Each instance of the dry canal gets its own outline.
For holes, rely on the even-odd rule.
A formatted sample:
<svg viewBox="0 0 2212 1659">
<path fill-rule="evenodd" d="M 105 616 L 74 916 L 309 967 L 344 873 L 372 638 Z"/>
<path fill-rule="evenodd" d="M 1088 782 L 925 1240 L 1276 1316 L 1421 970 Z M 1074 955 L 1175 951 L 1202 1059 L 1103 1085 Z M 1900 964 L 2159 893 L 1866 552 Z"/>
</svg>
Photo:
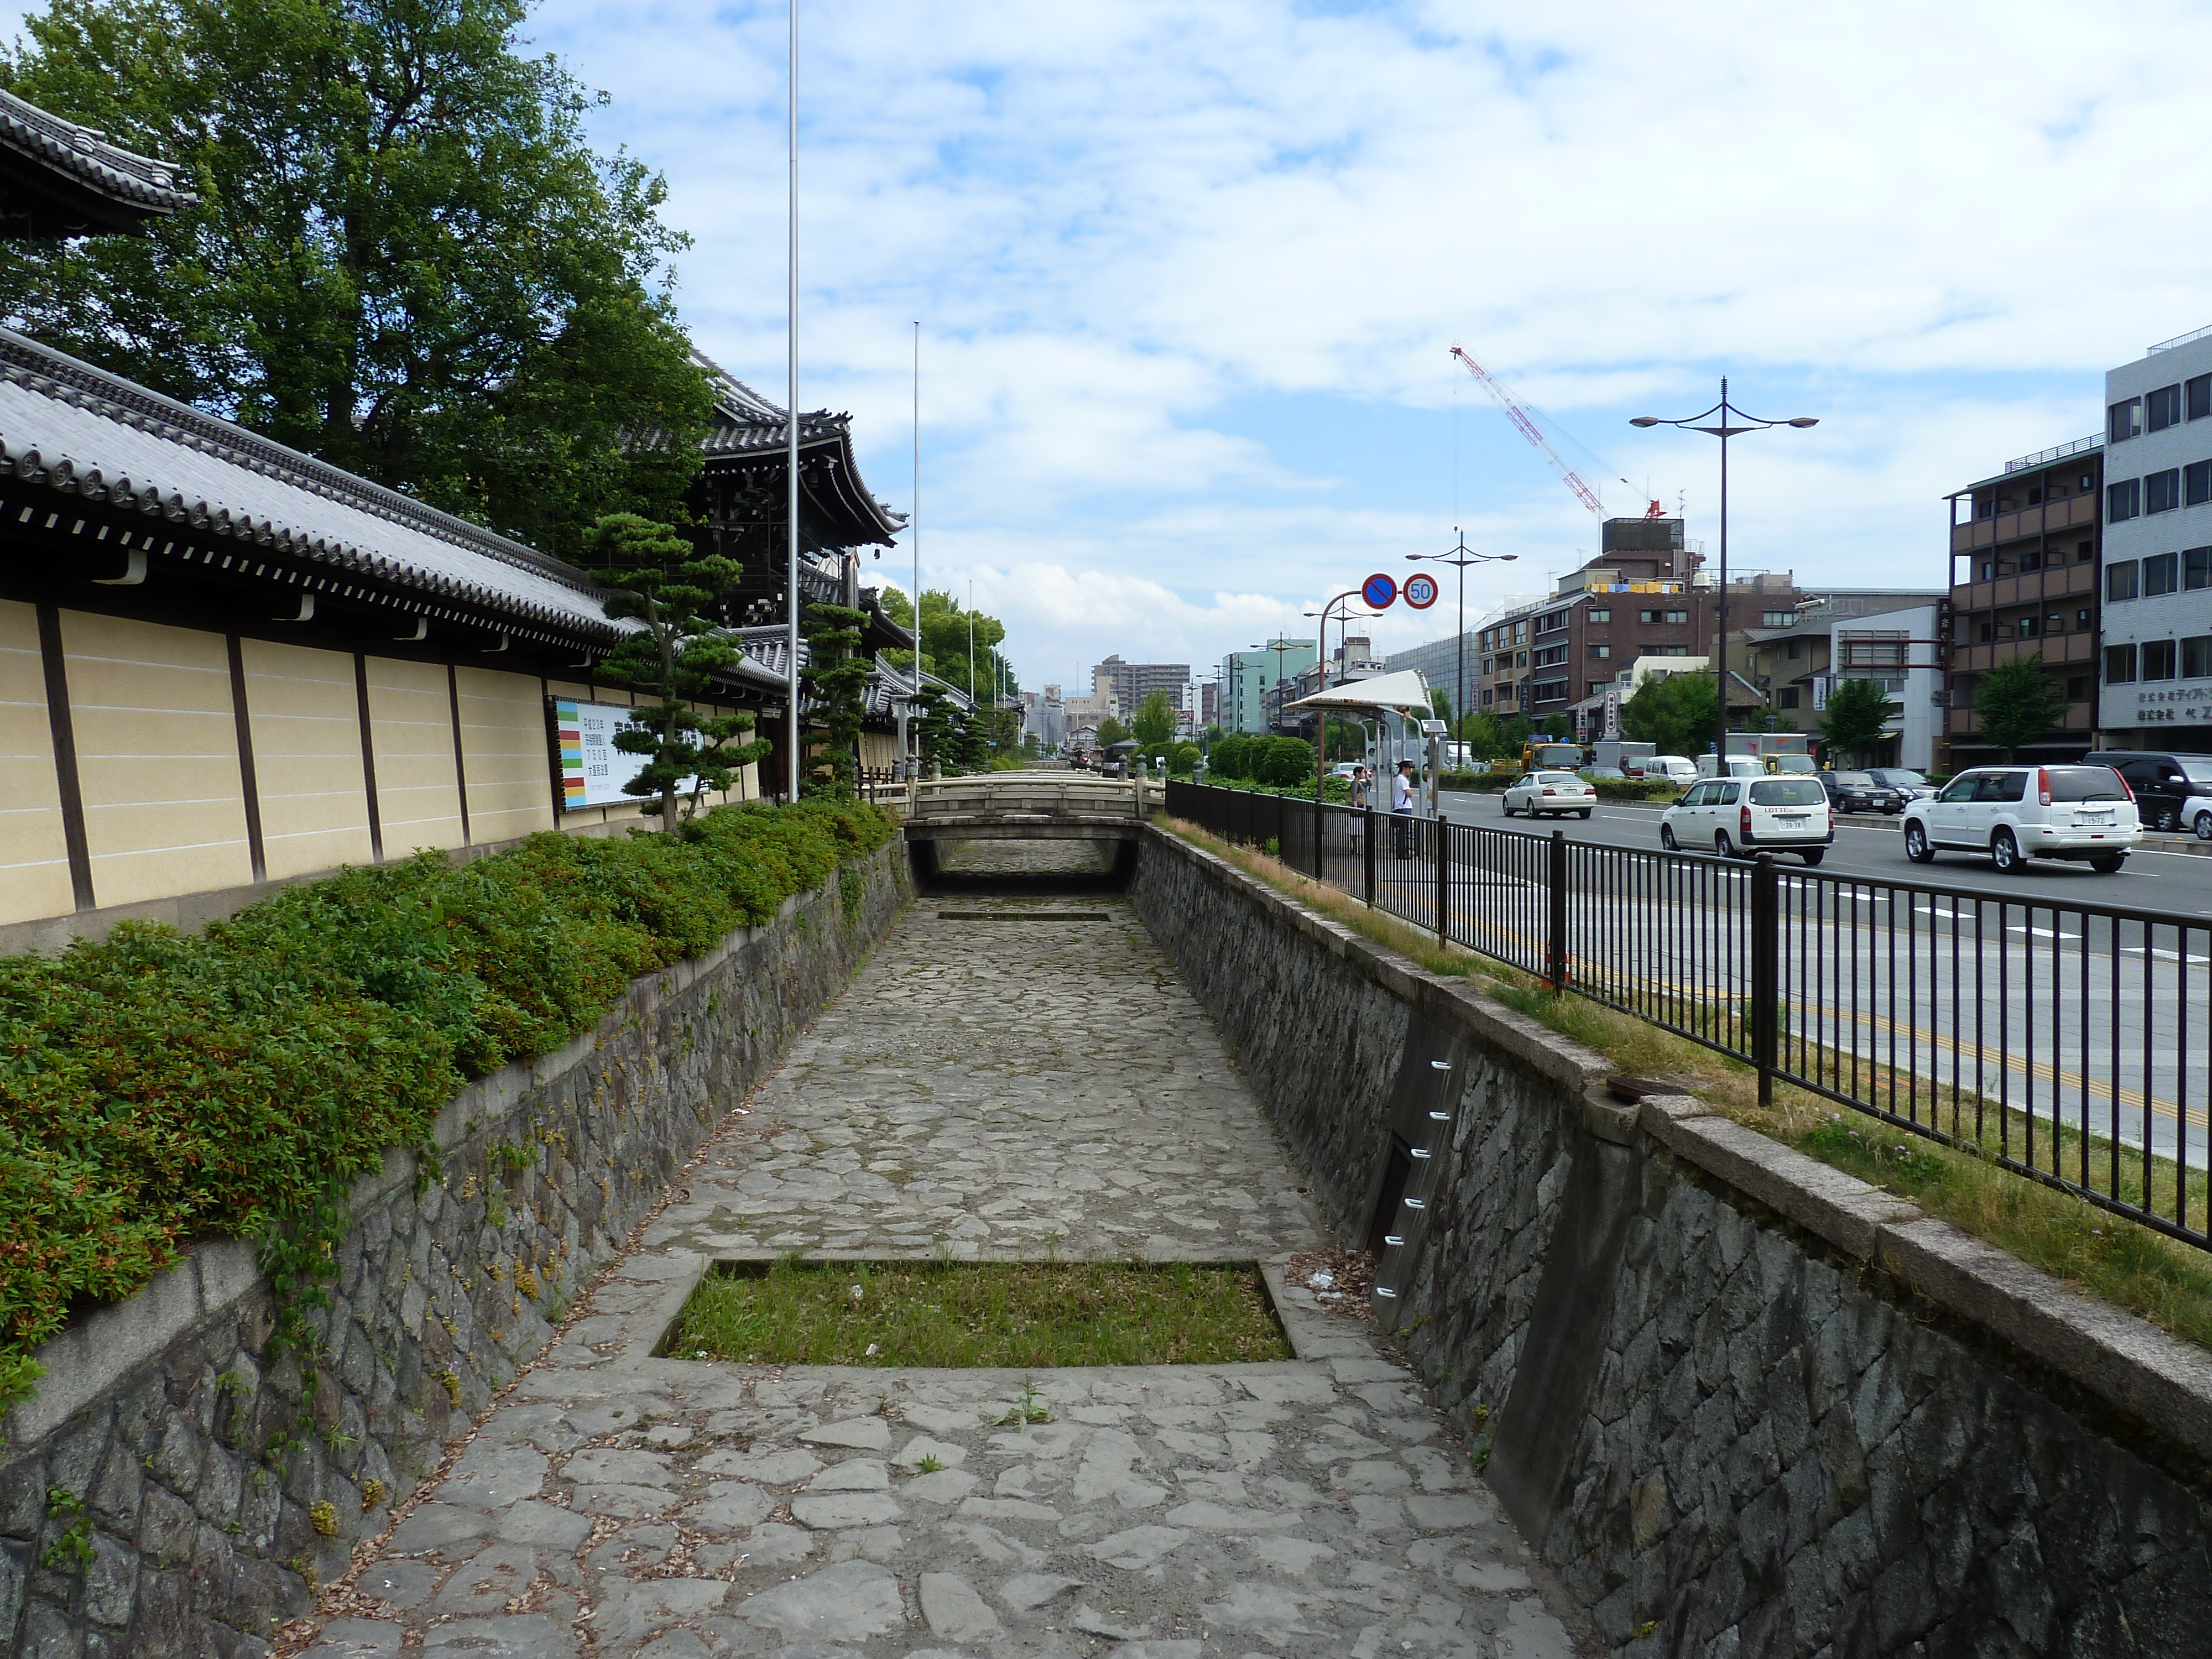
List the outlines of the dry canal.
<svg viewBox="0 0 2212 1659">
<path fill-rule="evenodd" d="M 1401 1654 L 1564 1658 L 1579 1650 L 1540 1593 L 1531 1555 L 1403 1361 L 1360 1316 L 1328 1311 L 1304 1288 L 1283 1291 L 1281 1314 L 1299 1357 L 1272 1363 L 963 1370 L 753 1365 L 653 1357 L 672 1313 L 709 1261 L 975 1258 L 1276 1263 L 1325 1243 L 1315 1200 L 1205 1011 L 1085 842 L 956 843 L 943 890 L 917 898 L 842 997 L 715 1138 L 555 1347 L 490 1414 L 439 1488 L 401 1522 L 315 1650 L 319 1659 L 398 1659 L 398 1655 L 601 1656 L 1121 1656 L 1122 1659 L 1369 1659 Z"/>
</svg>

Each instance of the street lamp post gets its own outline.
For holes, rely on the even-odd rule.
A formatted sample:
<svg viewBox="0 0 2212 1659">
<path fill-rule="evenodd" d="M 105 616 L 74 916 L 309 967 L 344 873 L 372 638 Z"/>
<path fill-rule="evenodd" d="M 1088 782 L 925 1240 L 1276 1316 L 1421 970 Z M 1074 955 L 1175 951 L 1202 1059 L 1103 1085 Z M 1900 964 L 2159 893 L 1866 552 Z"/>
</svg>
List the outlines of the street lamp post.
<svg viewBox="0 0 2212 1659">
<path fill-rule="evenodd" d="M 1481 554 L 1467 548 L 1463 531 L 1455 527 L 1459 538 L 1456 548 L 1440 554 L 1417 554 L 1407 556 L 1408 562 L 1438 562 L 1453 565 L 1458 570 L 1457 614 L 1454 735 L 1467 713 L 1465 678 L 1464 572 L 1468 566 L 1485 562 L 1516 561 L 1517 555 Z"/>
<path fill-rule="evenodd" d="M 1720 592 L 1717 622 L 1719 665 L 1716 677 L 1718 730 L 1715 747 L 1716 773 L 1725 776 L 1727 724 L 1728 525 L 1729 440 L 1735 435 L 1785 425 L 1802 430 L 1818 424 L 1818 417 L 1801 416 L 1776 421 L 1749 416 L 1730 404 L 1727 377 L 1721 378 L 1719 402 L 1692 416 L 1669 419 L 1646 416 L 1632 418 L 1631 425 L 1644 428 L 1663 425 L 1705 432 L 1720 439 L 1719 512 Z M 1717 424 L 1702 424 L 1717 416 Z"/>
</svg>

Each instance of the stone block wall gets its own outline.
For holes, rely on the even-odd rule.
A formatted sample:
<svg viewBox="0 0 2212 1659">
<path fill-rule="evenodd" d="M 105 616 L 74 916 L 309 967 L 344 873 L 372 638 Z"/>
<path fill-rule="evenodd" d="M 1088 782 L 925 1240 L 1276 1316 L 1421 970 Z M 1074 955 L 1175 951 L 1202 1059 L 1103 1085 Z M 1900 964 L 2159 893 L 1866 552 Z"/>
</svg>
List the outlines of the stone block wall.
<svg viewBox="0 0 2212 1659">
<path fill-rule="evenodd" d="M 394 1151 L 380 1176 L 357 1182 L 331 1309 L 313 1320 L 322 1343 L 309 1390 L 296 1358 L 263 1363 L 273 1321 L 250 1245 L 208 1243 L 137 1296 L 89 1313 L 45 1347 L 40 1395 L 8 1414 L 0 1454 L 0 1653 L 51 1659 L 159 1659 L 184 1655 L 248 1659 L 264 1651 L 273 1623 L 305 1608 L 316 1582 L 343 1571 L 354 1542 L 382 1528 L 388 1511 L 547 1337 L 580 1285 L 611 1256 L 702 1139 L 846 982 L 908 893 L 904 846 L 896 839 L 819 891 L 788 901 L 774 923 L 732 934 L 715 953 L 638 981 L 599 1026 L 556 1054 L 512 1066 L 465 1090 L 440 1117 L 434 1162 Z"/>
<path fill-rule="evenodd" d="M 2212 1653 L 2212 1358 L 2126 1314 L 2083 1297 L 1902 1202 L 1677 1097 L 1620 1108 L 1603 1096 L 1604 1061 L 1455 981 L 1431 977 L 1189 845 L 1155 830 L 1146 841 L 1133 893 L 1141 915 L 1198 988 L 1346 1232 L 1365 1237 L 1383 1141 L 1433 1125 L 1396 1237 L 1380 1264 L 1378 1306 L 1446 1407 L 1488 1453 L 1487 1479 L 1615 1653 L 1626 1656 L 2149 1655 Z"/>
</svg>

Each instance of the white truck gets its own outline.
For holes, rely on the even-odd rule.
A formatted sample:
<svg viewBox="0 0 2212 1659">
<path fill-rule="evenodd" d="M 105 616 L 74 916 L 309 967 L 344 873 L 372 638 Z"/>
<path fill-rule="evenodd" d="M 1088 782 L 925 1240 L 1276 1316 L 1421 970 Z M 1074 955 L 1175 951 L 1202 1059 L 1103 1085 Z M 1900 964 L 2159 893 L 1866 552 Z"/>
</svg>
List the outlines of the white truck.
<svg viewBox="0 0 2212 1659">
<path fill-rule="evenodd" d="M 1607 739 L 1595 743 L 1591 748 L 1591 766 L 1595 769 L 1615 769 L 1629 778 L 1641 777 L 1644 762 L 1656 755 L 1656 743 L 1648 741 Z"/>
<path fill-rule="evenodd" d="M 1713 754 L 1699 756 L 1696 763 L 1699 777 L 1725 776 L 1736 777 L 1781 774 L 1815 775 L 1817 769 L 1809 753 L 1808 738 L 1802 733 L 1730 733 L 1726 738 L 1727 764 L 1723 768 Z"/>
</svg>

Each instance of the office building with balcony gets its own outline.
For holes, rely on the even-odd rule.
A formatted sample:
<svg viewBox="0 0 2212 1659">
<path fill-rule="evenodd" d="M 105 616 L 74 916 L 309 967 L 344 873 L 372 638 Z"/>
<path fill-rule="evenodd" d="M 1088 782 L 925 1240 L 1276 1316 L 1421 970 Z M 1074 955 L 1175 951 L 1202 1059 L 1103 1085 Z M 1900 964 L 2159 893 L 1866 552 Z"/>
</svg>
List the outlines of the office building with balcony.
<svg viewBox="0 0 2212 1659">
<path fill-rule="evenodd" d="M 1165 696 L 1170 708 L 1180 713 L 1188 708 L 1190 666 L 1187 664 L 1132 664 L 1114 654 L 1093 667 L 1093 696 L 1111 692 L 1124 718 L 1133 714 L 1151 693 L 1158 690 Z"/>
<path fill-rule="evenodd" d="M 2098 586 L 2101 682 L 2095 723 L 2100 745 L 2212 752 L 2212 326 L 2148 349 L 2143 358 L 2108 373 L 2102 487 L 2103 524 Z"/>
<path fill-rule="evenodd" d="M 1937 615 L 1947 675 L 1942 727 L 1938 733 L 1933 764 L 1949 772 L 2005 758 L 1981 733 L 1973 708 L 1980 677 L 2002 662 L 2034 655 L 2068 701 L 2063 720 L 2021 757 L 2051 760 L 2076 759 L 2095 742 L 2100 600 L 2101 497 L 2106 459 L 2102 436 L 2094 434 L 2012 460 L 2001 471 L 1952 493 L 1948 612 Z"/>
</svg>

